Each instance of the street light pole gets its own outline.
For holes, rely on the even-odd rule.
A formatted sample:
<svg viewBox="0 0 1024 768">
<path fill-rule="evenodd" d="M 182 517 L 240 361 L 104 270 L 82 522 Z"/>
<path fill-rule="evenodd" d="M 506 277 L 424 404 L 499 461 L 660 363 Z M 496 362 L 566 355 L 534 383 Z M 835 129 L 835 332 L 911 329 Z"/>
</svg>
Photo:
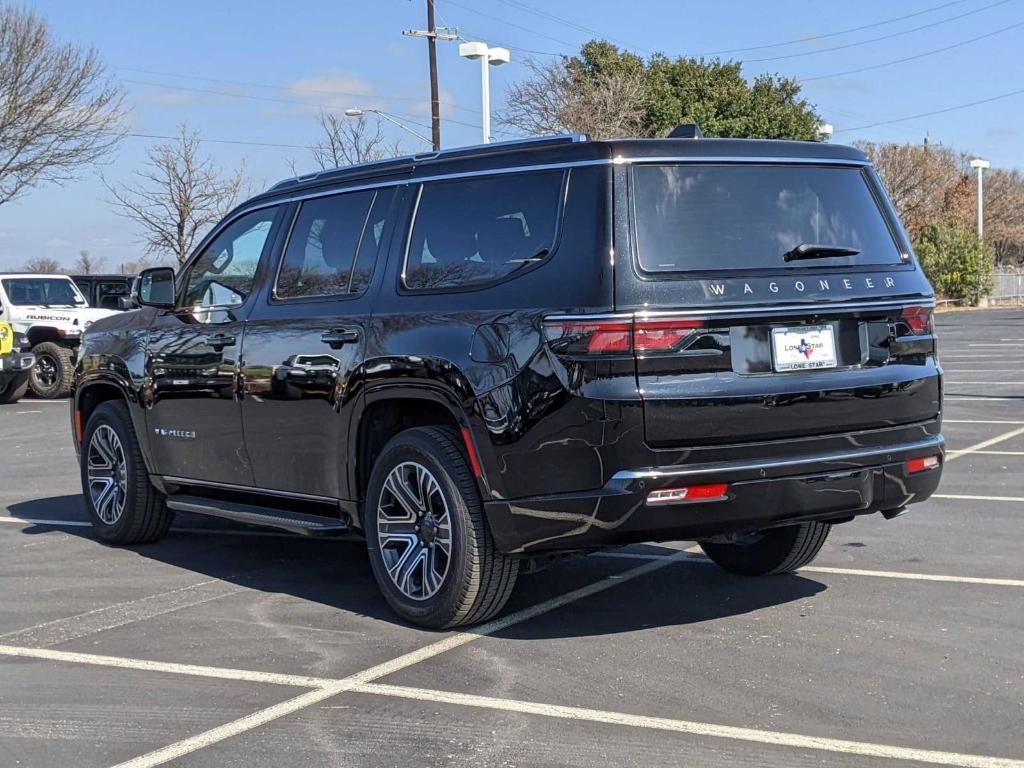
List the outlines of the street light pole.
<svg viewBox="0 0 1024 768">
<path fill-rule="evenodd" d="M 476 42 L 466 42 L 459 45 L 459 56 L 470 60 L 479 59 L 481 63 L 481 95 L 483 143 L 490 143 L 491 139 L 490 126 L 490 98 L 489 67 L 504 64 L 510 62 L 510 54 L 507 49 L 499 47 L 489 47 L 486 43 Z"/>
<path fill-rule="evenodd" d="M 977 228 L 979 241 L 983 239 L 983 170 L 990 168 L 990 162 L 980 158 L 975 158 L 970 161 L 970 166 L 977 169 Z"/>
</svg>

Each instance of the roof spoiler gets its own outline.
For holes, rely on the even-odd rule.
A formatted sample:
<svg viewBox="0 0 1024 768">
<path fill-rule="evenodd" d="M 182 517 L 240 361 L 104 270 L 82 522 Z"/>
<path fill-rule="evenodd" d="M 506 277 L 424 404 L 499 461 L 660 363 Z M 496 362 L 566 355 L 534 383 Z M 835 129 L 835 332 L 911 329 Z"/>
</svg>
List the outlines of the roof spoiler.
<svg viewBox="0 0 1024 768">
<path fill-rule="evenodd" d="M 691 123 L 689 124 L 682 124 L 673 129 L 668 136 L 668 138 L 675 139 L 700 139 L 704 137 L 698 125 Z"/>
</svg>

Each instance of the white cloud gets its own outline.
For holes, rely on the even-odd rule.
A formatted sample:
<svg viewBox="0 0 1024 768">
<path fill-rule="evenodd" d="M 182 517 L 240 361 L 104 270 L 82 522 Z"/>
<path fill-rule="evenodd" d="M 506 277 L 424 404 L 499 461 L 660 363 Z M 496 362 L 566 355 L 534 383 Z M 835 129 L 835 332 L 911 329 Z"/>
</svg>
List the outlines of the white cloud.
<svg viewBox="0 0 1024 768">
<path fill-rule="evenodd" d="M 298 114 L 316 114 L 322 110 L 339 111 L 352 107 L 367 108 L 382 108 L 380 101 L 374 97 L 374 85 L 363 77 L 337 70 L 295 80 L 287 84 L 284 94 L 290 100 L 303 103 L 290 110 L 283 108 L 285 113 Z"/>
<path fill-rule="evenodd" d="M 71 241 L 63 238 L 58 237 L 54 237 L 45 242 L 45 246 L 52 248 L 64 248 L 68 247 L 72 245 Z"/>
</svg>

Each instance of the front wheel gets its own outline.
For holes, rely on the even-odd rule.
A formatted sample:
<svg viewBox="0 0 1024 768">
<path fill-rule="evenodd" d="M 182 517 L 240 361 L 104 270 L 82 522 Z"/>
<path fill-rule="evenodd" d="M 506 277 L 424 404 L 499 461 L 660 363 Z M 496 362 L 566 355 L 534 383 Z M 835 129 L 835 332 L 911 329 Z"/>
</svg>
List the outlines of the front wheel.
<svg viewBox="0 0 1024 768">
<path fill-rule="evenodd" d="M 30 386 L 33 393 L 38 397 L 45 399 L 54 399 L 66 397 L 71 393 L 74 370 L 74 351 L 53 342 L 44 342 L 35 346 L 32 350 L 36 357 L 36 362 L 30 372 Z"/>
<path fill-rule="evenodd" d="M 485 621 L 499 612 L 510 596 L 518 573 L 518 561 L 498 551 L 485 519 L 479 492 L 455 431 L 444 427 L 422 427 L 404 431 L 388 442 L 374 465 L 366 494 L 364 525 L 371 563 L 376 581 L 391 607 L 405 620 L 431 628 L 448 628 Z"/>
<path fill-rule="evenodd" d="M 792 572 L 810 563 L 821 549 L 831 529 L 831 523 L 812 521 L 793 525 L 753 532 L 740 537 L 736 541 L 727 543 L 708 541 L 699 542 L 706 555 L 724 570 L 741 575 L 758 576 Z"/>
<path fill-rule="evenodd" d="M 137 544 L 155 541 L 165 534 L 173 520 L 173 512 L 166 507 L 164 497 L 151 484 L 126 404 L 116 400 L 101 403 L 88 419 L 81 448 L 81 476 L 86 505 L 93 528 L 100 539 L 113 544 Z"/>
</svg>

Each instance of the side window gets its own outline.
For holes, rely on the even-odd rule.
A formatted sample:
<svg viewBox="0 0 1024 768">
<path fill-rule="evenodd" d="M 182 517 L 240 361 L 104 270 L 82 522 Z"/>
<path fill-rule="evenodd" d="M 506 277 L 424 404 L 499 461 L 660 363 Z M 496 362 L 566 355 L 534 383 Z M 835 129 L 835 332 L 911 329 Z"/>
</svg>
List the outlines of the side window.
<svg viewBox="0 0 1024 768">
<path fill-rule="evenodd" d="M 129 291 L 128 285 L 122 282 L 103 282 L 98 284 L 99 307 L 107 309 L 118 309 L 119 305 L 118 301 L 120 297 L 128 295 Z"/>
<path fill-rule="evenodd" d="M 423 184 L 409 241 L 403 278 L 405 287 L 415 290 L 458 288 L 488 283 L 506 276 L 527 265 L 544 259 L 555 243 L 564 173 L 558 170 Z"/>
<path fill-rule="evenodd" d="M 386 188 L 378 190 L 369 214 L 355 259 L 349 289 L 351 293 L 360 293 L 365 290 L 372 276 L 385 228 L 386 221 L 395 193 L 395 188 Z"/>
<path fill-rule="evenodd" d="M 252 290 L 258 265 L 279 208 L 273 207 L 252 212 L 237 219 L 219 234 L 204 250 L 191 267 L 183 302 L 186 308 L 200 308 L 218 306 L 232 307 L 242 304 Z"/>
<path fill-rule="evenodd" d="M 344 294 L 350 291 L 350 279 L 360 242 L 375 195 L 373 191 L 342 194 L 309 200 L 303 203 L 293 226 L 278 275 L 275 292 L 276 298 L 290 298 Z"/>
</svg>

